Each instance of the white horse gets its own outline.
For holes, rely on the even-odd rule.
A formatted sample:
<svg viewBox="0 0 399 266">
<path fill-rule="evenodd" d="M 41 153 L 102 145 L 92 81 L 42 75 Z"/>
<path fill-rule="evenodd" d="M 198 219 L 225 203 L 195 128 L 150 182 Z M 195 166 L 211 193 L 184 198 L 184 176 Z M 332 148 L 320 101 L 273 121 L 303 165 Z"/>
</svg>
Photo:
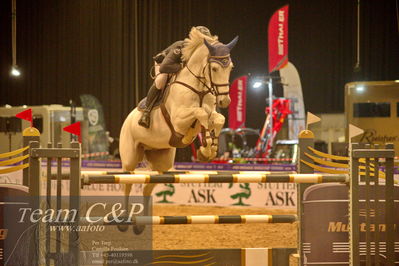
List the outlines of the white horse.
<svg viewBox="0 0 399 266">
<path fill-rule="evenodd" d="M 148 162 L 151 170 L 161 172 L 167 171 L 173 167 L 176 147 L 184 147 L 192 143 L 202 128 L 204 133 L 202 146 L 198 152 L 198 157 L 204 160 L 209 160 L 215 157 L 217 152 L 217 139 L 226 119 L 220 114 L 216 112 L 216 106 L 224 108 L 230 104 L 229 89 L 229 76 L 233 66 L 230 56 L 230 51 L 238 41 L 237 37 L 227 45 L 218 42 L 217 36 L 210 37 L 202 34 L 196 28 L 192 28 L 182 50 L 183 58 L 186 63 L 185 67 L 173 77 L 165 92 L 160 108 L 156 108 L 151 112 L 152 122 L 149 129 L 137 125 L 141 115 L 137 107 L 127 117 L 122 127 L 120 137 L 120 152 L 123 171 L 134 171 L 138 163 L 144 159 Z M 156 184 L 147 184 L 143 190 L 143 196 L 150 196 Z M 128 199 L 132 185 L 125 185 L 125 206 L 128 207 Z M 134 226 L 134 233 L 139 234 L 145 228 Z M 126 230 L 126 227 L 120 227 L 119 230 Z"/>
<path fill-rule="evenodd" d="M 206 131 L 206 136 L 203 142 L 206 146 L 199 150 L 199 157 L 210 160 L 216 156 L 217 148 L 217 139 L 224 124 L 225 118 L 220 114 L 216 112 L 216 104 L 220 107 L 227 107 L 230 102 L 229 91 L 229 77 L 233 65 L 230 58 L 230 51 L 238 41 L 237 37 L 227 45 L 218 42 L 216 36 L 208 37 L 199 32 L 196 28 L 192 28 L 189 37 L 185 41 L 185 45 L 182 51 L 184 60 L 186 64 L 184 68 L 173 77 L 160 108 L 154 108 L 151 114 L 153 123 L 148 129 L 137 125 L 140 117 L 140 112 L 137 107 L 128 115 L 122 127 L 120 137 L 120 152 L 123 170 L 128 171 L 133 171 L 139 162 L 145 158 L 148 162 L 151 169 L 155 171 L 166 171 L 173 167 L 176 147 L 183 147 L 189 145 L 201 130 L 201 125 Z"/>
</svg>

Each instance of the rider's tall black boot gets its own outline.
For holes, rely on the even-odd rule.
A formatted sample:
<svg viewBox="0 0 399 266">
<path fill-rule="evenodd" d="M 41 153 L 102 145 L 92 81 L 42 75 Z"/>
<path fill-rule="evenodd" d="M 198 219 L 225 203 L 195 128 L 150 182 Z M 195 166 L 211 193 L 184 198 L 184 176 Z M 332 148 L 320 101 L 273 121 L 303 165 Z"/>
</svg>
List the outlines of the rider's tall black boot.
<svg viewBox="0 0 399 266">
<path fill-rule="evenodd" d="M 143 113 L 142 116 L 138 122 L 139 124 L 140 125 L 146 128 L 149 128 L 150 126 L 150 115 L 151 111 L 161 92 L 161 90 L 157 89 L 155 86 L 155 84 L 153 84 L 150 89 L 147 96 L 146 103 L 146 108 Z"/>
</svg>

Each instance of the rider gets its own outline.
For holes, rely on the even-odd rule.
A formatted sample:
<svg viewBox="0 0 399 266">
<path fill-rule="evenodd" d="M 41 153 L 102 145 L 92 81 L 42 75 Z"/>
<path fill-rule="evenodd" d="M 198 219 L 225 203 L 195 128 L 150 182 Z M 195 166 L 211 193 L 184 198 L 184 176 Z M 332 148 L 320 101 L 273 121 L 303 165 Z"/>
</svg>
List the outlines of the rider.
<svg viewBox="0 0 399 266">
<path fill-rule="evenodd" d="M 155 69 L 155 80 L 150 89 L 147 95 L 146 104 L 146 108 L 143 112 L 142 116 L 138 123 L 142 126 L 146 128 L 150 128 L 150 113 L 162 90 L 165 88 L 168 77 L 169 74 L 173 74 L 178 72 L 182 69 L 183 65 L 182 54 L 181 50 L 184 45 L 184 40 L 179 40 L 181 41 L 177 41 L 164 50 L 153 57 L 154 61 Z M 209 29 L 203 26 L 196 26 L 195 28 L 203 34 L 207 36 L 211 36 Z"/>
</svg>

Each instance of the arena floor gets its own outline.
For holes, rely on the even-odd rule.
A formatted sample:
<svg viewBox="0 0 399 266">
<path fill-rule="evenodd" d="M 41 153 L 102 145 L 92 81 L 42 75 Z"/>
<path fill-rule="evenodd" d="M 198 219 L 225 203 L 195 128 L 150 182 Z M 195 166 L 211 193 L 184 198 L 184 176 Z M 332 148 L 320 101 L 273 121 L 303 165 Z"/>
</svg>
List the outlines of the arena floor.
<svg viewBox="0 0 399 266">
<path fill-rule="evenodd" d="M 193 249 L 216 248 L 253 248 L 276 247 L 286 247 L 295 248 L 297 239 L 297 223 L 292 224 L 236 224 L 228 225 L 224 224 L 200 225 L 161 225 L 153 227 L 153 249 Z M 196 206 L 155 205 L 153 215 L 227 215 L 260 214 L 295 214 L 295 211 L 269 210 L 262 208 L 224 207 Z"/>
</svg>

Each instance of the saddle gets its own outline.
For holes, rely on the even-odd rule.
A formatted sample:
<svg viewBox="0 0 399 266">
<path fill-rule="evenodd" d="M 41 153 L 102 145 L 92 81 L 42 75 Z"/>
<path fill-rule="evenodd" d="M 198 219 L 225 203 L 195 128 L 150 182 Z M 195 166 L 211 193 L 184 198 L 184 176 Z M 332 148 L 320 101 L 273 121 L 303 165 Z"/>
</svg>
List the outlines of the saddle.
<svg viewBox="0 0 399 266">
<path fill-rule="evenodd" d="M 152 110 L 153 110 L 160 107 L 159 106 L 166 100 L 165 94 L 166 96 L 168 89 L 169 91 L 169 85 L 167 85 L 165 89 L 162 90 L 160 96 L 159 94 L 158 98 L 155 103 Z M 137 107 L 139 111 L 143 112 L 146 108 L 146 101 L 147 97 L 145 97 L 139 102 L 138 107 Z"/>
</svg>

